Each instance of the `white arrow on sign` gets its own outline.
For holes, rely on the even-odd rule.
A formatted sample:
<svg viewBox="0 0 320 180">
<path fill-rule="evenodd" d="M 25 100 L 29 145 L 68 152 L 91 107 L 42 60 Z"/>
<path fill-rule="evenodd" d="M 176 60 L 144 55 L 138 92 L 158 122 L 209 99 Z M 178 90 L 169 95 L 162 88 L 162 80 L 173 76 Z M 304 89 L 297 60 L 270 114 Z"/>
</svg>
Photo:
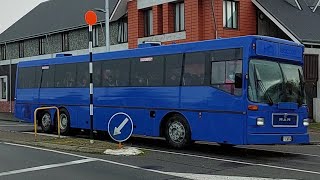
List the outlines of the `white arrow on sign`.
<svg viewBox="0 0 320 180">
<path fill-rule="evenodd" d="M 125 118 L 123 122 L 117 127 L 114 128 L 114 133 L 113 134 L 114 136 L 122 134 L 121 133 L 121 131 L 125 125 L 126 125 L 129 120 L 128 118 Z"/>
</svg>

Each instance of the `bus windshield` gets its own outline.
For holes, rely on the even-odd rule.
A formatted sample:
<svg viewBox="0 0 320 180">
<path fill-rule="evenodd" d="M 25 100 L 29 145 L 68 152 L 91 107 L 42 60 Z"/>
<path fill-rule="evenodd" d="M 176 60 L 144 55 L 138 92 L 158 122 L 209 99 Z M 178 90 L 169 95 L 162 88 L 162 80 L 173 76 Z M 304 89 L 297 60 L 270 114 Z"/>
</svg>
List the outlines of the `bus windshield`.
<svg viewBox="0 0 320 180">
<path fill-rule="evenodd" d="M 254 102 L 263 103 L 267 103 L 271 105 L 281 102 L 293 102 L 297 103 L 301 105 L 306 103 L 304 87 L 303 83 L 302 67 L 297 65 L 288 64 L 257 59 L 252 59 L 249 64 L 249 79 L 248 92 L 249 100 Z"/>
</svg>

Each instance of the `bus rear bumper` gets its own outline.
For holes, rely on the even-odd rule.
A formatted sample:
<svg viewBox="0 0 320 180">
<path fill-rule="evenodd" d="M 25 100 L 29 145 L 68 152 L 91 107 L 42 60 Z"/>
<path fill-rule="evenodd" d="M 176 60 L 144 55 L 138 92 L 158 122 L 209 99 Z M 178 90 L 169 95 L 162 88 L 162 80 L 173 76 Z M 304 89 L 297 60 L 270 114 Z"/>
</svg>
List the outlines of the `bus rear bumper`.
<svg viewBox="0 0 320 180">
<path fill-rule="evenodd" d="M 309 134 L 305 133 L 307 134 L 248 134 L 247 139 L 247 144 L 255 145 L 272 144 L 309 144 L 310 142 L 309 138 Z"/>
</svg>

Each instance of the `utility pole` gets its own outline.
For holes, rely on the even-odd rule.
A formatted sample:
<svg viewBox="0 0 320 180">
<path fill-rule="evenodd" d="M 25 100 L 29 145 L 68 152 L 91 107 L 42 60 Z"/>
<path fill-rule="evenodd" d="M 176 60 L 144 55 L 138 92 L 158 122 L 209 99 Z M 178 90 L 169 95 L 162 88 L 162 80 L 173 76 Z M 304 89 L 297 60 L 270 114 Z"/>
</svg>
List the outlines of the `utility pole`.
<svg viewBox="0 0 320 180">
<path fill-rule="evenodd" d="M 110 52 L 110 33 L 109 29 L 110 23 L 110 19 L 109 15 L 110 17 L 109 8 L 109 0 L 105 0 L 105 22 L 106 32 L 105 34 L 106 38 L 105 36 L 106 44 L 106 52 Z"/>
</svg>

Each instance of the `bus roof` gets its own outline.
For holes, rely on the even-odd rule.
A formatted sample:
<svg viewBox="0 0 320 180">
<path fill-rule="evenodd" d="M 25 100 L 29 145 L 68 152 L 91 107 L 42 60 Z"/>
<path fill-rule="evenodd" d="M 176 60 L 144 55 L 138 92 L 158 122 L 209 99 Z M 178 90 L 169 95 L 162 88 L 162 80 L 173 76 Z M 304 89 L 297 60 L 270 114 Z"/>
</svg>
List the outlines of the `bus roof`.
<svg viewBox="0 0 320 180">
<path fill-rule="evenodd" d="M 258 40 L 260 40 L 272 43 L 285 45 L 299 49 L 303 52 L 303 45 L 290 41 L 277 38 L 262 36 L 253 35 L 251 36 L 245 36 L 229 38 L 224 38 L 194 42 L 175 44 L 155 46 L 142 48 L 131 49 L 119 51 L 115 51 L 106 53 L 99 53 L 93 55 L 93 61 L 120 59 L 140 57 L 144 57 L 153 56 L 173 54 L 193 52 L 215 50 L 231 48 L 249 48 L 254 43 Z M 20 67 L 26 67 L 39 66 L 53 64 L 62 64 L 69 63 L 84 62 L 88 61 L 89 55 L 90 54 L 86 55 L 58 57 L 47 59 L 21 62 L 17 65 Z M 302 61 L 302 54 L 301 57 L 296 57 L 298 61 Z"/>
</svg>

